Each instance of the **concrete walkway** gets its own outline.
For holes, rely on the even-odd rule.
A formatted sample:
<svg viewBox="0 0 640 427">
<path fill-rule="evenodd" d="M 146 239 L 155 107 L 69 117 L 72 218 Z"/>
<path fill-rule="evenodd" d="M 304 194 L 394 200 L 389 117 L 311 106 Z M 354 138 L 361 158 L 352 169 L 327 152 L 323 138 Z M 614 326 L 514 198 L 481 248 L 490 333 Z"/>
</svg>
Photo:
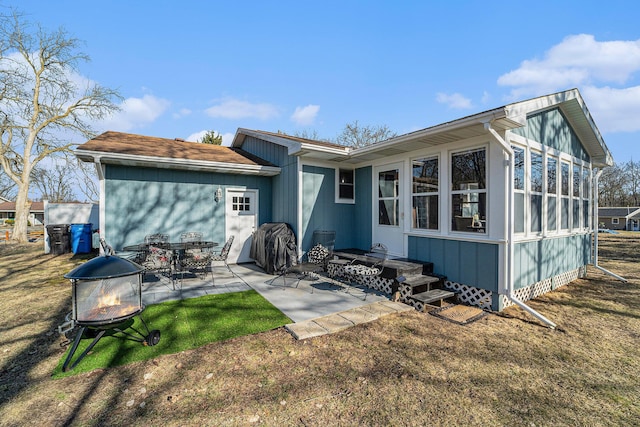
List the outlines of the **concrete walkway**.
<svg viewBox="0 0 640 427">
<path fill-rule="evenodd" d="M 173 300 L 192 298 L 206 295 L 255 290 L 294 322 L 284 327 L 297 339 L 308 338 L 339 331 L 355 325 L 372 321 L 382 316 L 414 309 L 408 305 L 389 301 L 388 296 L 370 289 L 366 290 L 342 286 L 324 277 L 314 281 L 306 280 L 287 279 L 285 287 L 282 279 L 273 280 L 275 276 L 269 275 L 253 264 L 233 265 L 234 276 L 224 266 L 214 267 L 213 280 L 210 273 L 205 279 L 191 277 L 175 284 L 175 288 L 169 279 L 165 277 L 158 278 L 152 275 L 146 275 L 143 284 L 143 303 L 148 305 Z"/>
</svg>

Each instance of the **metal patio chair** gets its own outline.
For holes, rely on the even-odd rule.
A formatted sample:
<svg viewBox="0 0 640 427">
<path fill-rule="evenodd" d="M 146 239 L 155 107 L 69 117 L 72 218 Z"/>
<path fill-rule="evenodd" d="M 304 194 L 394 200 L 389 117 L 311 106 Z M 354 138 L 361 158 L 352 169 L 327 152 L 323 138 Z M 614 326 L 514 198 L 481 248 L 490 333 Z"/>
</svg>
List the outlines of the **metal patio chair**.
<svg viewBox="0 0 640 427">
<path fill-rule="evenodd" d="M 211 260 L 213 262 L 223 262 L 227 269 L 235 276 L 238 276 L 232 270 L 229 265 L 227 261 L 229 254 L 230 250 L 234 240 L 234 236 L 232 234 L 225 243 L 219 253 L 212 253 Z"/>
<path fill-rule="evenodd" d="M 297 288 L 301 280 L 305 278 L 312 280 L 318 280 L 320 277 L 320 273 L 326 270 L 328 260 L 329 260 L 331 252 L 321 244 L 317 244 L 302 257 L 304 261 L 294 263 L 290 266 L 283 269 L 278 276 L 271 280 L 271 285 L 277 279 L 282 277 L 283 281 L 283 289 L 286 289 L 286 279 L 288 274 L 295 274 L 297 280 L 295 288 Z M 311 292 L 313 294 L 313 286 Z"/>
</svg>

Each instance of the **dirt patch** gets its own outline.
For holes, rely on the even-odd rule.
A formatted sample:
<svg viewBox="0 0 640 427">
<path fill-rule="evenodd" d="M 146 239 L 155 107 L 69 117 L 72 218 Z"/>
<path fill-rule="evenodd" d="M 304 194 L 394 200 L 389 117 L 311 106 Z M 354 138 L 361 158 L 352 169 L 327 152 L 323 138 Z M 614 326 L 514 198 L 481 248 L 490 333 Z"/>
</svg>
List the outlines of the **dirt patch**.
<svg viewBox="0 0 640 427">
<path fill-rule="evenodd" d="M 424 313 L 412 312 L 391 316 L 334 334 L 297 342 L 282 329 L 222 342 L 145 362 L 53 380 L 49 376 L 65 350 L 64 341 L 55 330 L 70 308 L 70 286 L 61 276 L 79 262 L 68 255 L 55 256 L 43 255 L 41 245 L 0 245 L 0 307 L 4 317 L 0 331 L 0 425 L 24 425 L 36 422 L 45 425 L 304 425 L 633 425 L 640 416 L 638 374 L 640 370 L 640 303 L 639 232 L 600 236 L 600 264 L 630 281 L 625 284 L 591 267 L 588 276 L 528 303 L 560 327 L 551 331 L 516 306 L 463 326 Z"/>
</svg>

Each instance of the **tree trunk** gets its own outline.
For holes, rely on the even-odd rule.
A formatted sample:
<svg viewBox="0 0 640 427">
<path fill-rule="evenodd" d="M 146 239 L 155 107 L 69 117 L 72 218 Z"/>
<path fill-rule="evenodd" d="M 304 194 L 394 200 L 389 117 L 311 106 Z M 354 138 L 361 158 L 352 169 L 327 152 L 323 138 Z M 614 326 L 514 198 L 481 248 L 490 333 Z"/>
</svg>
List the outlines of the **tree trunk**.
<svg viewBox="0 0 640 427">
<path fill-rule="evenodd" d="M 27 230 L 28 228 L 28 220 L 30 211 L 31 203 L 28 198 L 28 185 L 20 184 L 18 189 L 18 193 L 16 201 L 16 216 L 12 236 L 12 240 L 20 243 L 24 243 L 28 242 Z"/>
</svg>

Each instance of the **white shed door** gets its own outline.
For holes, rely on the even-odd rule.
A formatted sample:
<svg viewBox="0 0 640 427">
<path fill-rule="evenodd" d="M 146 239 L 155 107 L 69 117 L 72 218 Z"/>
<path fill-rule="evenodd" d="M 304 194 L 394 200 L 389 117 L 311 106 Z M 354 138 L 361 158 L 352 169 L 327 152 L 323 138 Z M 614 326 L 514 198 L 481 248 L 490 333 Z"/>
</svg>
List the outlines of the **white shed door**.
<svg viewBox="0 0 640 427">
<path fill-rule="evenodd" d="M 231 235 L 235 236 L 228 259 L 228 263 L 236 263 L 251 262 L 250 254 L 250 250 L 252 239 L 252 234 L 255 230 L 257 226 L 258 198 L 258 190 L 238 190 L 226 189 L 226 225 L 225 230 L 227 240 Z"/>
</svg>

